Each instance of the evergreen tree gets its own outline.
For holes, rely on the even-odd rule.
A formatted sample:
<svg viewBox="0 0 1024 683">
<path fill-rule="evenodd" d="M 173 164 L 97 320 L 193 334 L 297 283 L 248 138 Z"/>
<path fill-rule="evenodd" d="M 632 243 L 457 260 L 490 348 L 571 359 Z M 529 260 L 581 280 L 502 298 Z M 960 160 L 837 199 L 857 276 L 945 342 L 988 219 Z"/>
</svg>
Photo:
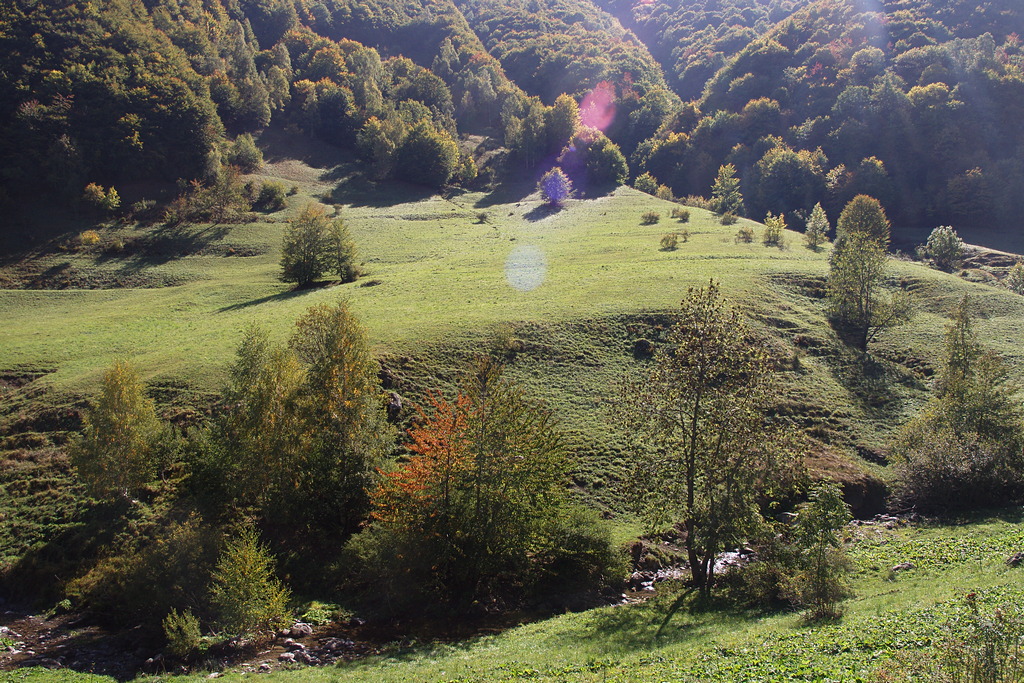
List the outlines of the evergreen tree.
<svg viewBox="0 0 1024 683">
<path fill-rule="evenodd" d="M 245 634 L 278 629 L 285 624 L 288 616 L 289 591 L 274 575 L 275 562 L 267 547 L 261 543 L 255 528 L 248 527 L 242 529 L 236 537 L 228 541 L 212 574 L 210 596 L 220 627 L 232 634 Z"/>
</svg>

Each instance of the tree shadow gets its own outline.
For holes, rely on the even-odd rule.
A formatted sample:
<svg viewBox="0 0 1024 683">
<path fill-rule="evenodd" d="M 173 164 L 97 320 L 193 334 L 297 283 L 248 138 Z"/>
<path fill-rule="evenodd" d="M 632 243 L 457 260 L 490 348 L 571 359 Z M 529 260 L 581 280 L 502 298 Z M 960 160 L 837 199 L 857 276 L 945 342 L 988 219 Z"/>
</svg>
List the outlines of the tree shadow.
<svg viewBox="0 0 1024 683">
<path fill-rule="evenodd" d="M 355 207 L 385 208 L 407 203 L 418 202 L 429 198 L 439 193 L 436 189 L 395 180 L 378 182 L 371 180 L 361 173 L 353 173 L 337 186 L 324 198 L 328 203 L 343 204 Z"/>
<path fill-rule="evenodd" d="M 259 136 L 258 144 L 263 154 L 265 163 L 274 163 L 296 159 L 314 168 L 325 169 L 332 169 L 353 159 L 351 152 L 331 144 L 300 133 L 286 132 L 282 125 L 272 125 Z"/>
<path fill-rule="evenodd" d="M 536 190 L 536 181 L 532 182 L 523 182 L 506 182 L 499 185 L 486 195 L 477 201 L 474 205 L 475 208 L 486 208 L 497 205 L 504 204 L 511 204 L 520 202 Z"/>
<path fill-rule="evenodd" d="M 556 214 L 562 210 L 561 206 L 546 204 L 542 204 L 525 213 L 523 216 L 527 221 L 534 222 L 544 219 Z"/>
<path fill-rule="evenodd" d="M 267 303 L 284 301 L 301 296 L 318 288 L 313 286 L 300 289 L 296 288 L 275 294 L 264 296 L 248 301 L 228 305 L 218 309 L 216 313 L 224 313 L 233 311 L 242 310 Z M 327 286 L 328 283 L 324 283 L 319 286 Z"/>
</svg>

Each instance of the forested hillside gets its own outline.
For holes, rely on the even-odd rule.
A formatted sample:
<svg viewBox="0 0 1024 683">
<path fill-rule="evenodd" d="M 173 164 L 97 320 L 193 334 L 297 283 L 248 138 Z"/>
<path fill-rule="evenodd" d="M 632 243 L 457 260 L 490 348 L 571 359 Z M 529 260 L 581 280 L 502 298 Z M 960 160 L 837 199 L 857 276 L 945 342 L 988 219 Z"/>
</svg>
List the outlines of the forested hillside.
<svg viewBox="0 0 1024 683">
<path fill-rule="evenodd" d="M 512 3 L 462 0 L 431 3 L 253 0 L 237 3 L 151 0 L 143 4 L 122 1 L 33 3 L 21 0 L 8 6 L 4 20 L 0 120 L 6 131 L 0 150 L 6 196 L 41 187 L 73 204 L 88 183 L 115 186 L 139 179 L 212 181 L 223 162 L 242 163 L 231 141 L 272 124 L 289 125 L 326 141 L 359 150 L 373 178 L 399 177 L 437 187 L 474 181 L 482 150 L 505 146 L 520 163 L 487 169 L 491 181 L 558 156 L 570 135 L 546 129 L 545 111 L 564 92 L 597 115 L 582 121 L 599 129 L 625 154 L 631 178 L 647 173 L 679 196 L 707 195 L 720 165 L 736 167 L 749 216 L 783 211 L 799 222 L 819 200 L 833 220 L 849 199 L 862 192 L 880 198 L 899 229 L 950 224 L 965 232 L 994 221 L 1012 224 L 1020 214 L 1024 185 L 1020 120 L 1024 107 L 1021 46 L 1024 12 L 1011 0 L 979 5 L 958 1 L 863 3 L 843 0 L 710 2 L 678 4 L 536 0 Z M 492 138 L 484 149 L 456 144 L 470 132 Z"/>
</svg>

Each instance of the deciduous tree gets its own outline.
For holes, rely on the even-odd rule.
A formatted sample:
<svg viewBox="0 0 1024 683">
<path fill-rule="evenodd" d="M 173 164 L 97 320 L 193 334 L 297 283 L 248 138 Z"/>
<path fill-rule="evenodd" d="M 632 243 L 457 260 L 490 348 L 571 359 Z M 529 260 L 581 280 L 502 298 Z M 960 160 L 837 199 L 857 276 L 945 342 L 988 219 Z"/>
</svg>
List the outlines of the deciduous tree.
<svg viewBox="0 0 1024 683">
<path fill-rule="evenodd" d="M 773 387 L 772 364 L 761 344 L 756 343 L 738 311 L 724 304 L 714 281 L 707 288 L 691 289 L 669 334 L 669 347 L 656 354 L 654 366 L 646 378 L 626 390 L 625 406 L 629 426 L 637 436 L 641 451 L 630 487 L 638 510 L 652 526 L 681 525 L 694 586 L 706 595 L 713 585 L 715 556 L 745 542 L 764 523 L 758 505 L 759 496 L 769 496 L 796 470 L 795 456 L 765 415 L 766 401 Z"/>
<path fill-rule="evenodd" d="M 830 269 L 826 289 L 830 311 L 835 326 L 848 335 L 854 345 L 862 351 L 866 351 L 869 344 L 881 330 L 900 324 L 910 317 L 911 311 L 909 298 L 900 291 L 888 297 L 883 297 L 882 284 L 887 268 L 887 257 L 882 246 L 870 232 L 857 230 L 846 233 L 841 245 L 837 239 L 837 244 L 830 257 Z"/>
<path fill-rule="evenodd" d="M 155 476 L 158 464 L 155 454 L 155 445 L 161 426 L 157 417 L 153 400 L 145 396 L 142 382 L 133 366 L 125 361 L 118 361 L 103 376 L 99 399 L 85 412 L 82 436 L 70 448 L 70 459 L 90 493 L 99 498 L 130 498 Z"/>
</svg>

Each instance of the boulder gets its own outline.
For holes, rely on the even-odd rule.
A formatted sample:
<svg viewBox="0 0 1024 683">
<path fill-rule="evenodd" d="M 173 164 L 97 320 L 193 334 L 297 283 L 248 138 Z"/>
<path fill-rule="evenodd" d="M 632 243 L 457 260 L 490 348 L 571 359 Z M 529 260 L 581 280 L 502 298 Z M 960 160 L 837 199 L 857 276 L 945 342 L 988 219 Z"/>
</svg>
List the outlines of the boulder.
<svg viewBox="0 0 1024 683">
<path fill-rule="evenodd" d="M 312 625 L 302 622 L 297 622 L 290 628 L 290 635 L 293 637 L 302 637 L 312 635 L 313 631 Z"/>
<path fill-rule="evenodd" d="M 894 572 L 907 571 L 911 570 L 915 568 L 914 564 L 910 562 L 903 562 L 892 567 L 891 571 Z"/>
<path fill-rule="evenodd" d="M 1005 560 L 1006 564 L 1011 567 L 1017 567 L 1023 563 L 1024 563 L 1024 551 L 1018 552 L 1012 555 Z"/>
</svg>

